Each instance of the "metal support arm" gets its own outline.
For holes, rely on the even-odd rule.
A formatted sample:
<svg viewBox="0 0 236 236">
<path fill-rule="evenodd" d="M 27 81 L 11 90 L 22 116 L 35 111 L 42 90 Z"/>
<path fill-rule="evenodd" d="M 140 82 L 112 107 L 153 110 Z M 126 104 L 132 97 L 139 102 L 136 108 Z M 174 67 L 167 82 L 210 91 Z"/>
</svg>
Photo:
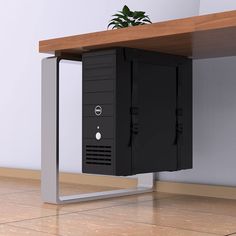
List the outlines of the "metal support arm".
<svg viewBox="0 0 236 236">
<path fill-rule="evenodd" d="M 144 193 L 153 191 L 154 173 L 138 175 L 138 184 L 136 188 L 91 193 L 60 197 L 59 192 L 59 67 L 60 57 L 52 57 L 50 58 L 46 58 L 42 60 L 42 154 L 41 152 L 42 157 L 41 188 L 43 201 L 47 203 L 58 204 L 71 203 L 115 197 Z M 62 58 L 69 60 L 76 60 L 69 58 Z"/>
</svg>

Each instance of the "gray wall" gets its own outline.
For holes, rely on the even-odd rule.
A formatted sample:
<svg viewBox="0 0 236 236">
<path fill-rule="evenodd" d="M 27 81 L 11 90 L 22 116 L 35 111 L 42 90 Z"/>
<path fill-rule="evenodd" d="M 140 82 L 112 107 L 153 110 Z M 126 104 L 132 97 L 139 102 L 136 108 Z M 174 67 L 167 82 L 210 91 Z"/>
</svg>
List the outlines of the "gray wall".
<svg viewBox="0 0 236 236">
<path fill-rule="evenodd" d="M 236 117 L 236 57 L 225 58 L 202 60 L 198 60 L 194 61 L 193 80 L 194 99 L 193 140 L 193 169 L 170 173 L 159 173 L 159 179 L 162 180 L 193 183 L 200 183 L 236 186 L 236 124 L 235 126 Z M 200 7 L 200 14 L 205 14 L 236 9 L 236 0 L 201 0 Z"/>
<path fill-rule="evenodd" d="M 194 60 L 193 81 L 193 89 L 194 93 L 193 98 L 194 115 L 193 124 L 194 124 L 193 131 L 193 164 L 194 168 L 191 170 L 187 170 L 169 173 L 167 172 L 160 173 L 159 178 L 163 180 L 182 182 L 230 185 L 235 185 L 236 181 L 236 173 L 235 169 L 236 163 L 236 127 L 235 123 L 236 119 L 236 57 L 230 57 L 207 60 Z"/>
</svg>

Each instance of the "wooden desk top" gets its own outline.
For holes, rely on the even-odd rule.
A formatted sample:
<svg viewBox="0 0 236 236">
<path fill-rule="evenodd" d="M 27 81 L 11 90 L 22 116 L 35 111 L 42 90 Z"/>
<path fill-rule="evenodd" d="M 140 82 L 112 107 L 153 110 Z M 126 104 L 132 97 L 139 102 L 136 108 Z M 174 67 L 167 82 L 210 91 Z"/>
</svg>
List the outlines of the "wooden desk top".
<svg viewBox="0 0 236 236">
<path fill-rule="evenodd" d="M 95 49 L 100 49 L 116 47 L 128 47 L 148 50 L 178 55 L 182 55 L 194 58 L 207 58 L 227 56 L 236 56 L 236 11 L 228 11 L 230 12 L 225 12 L 187 18 L 174 20 L 146 25 L 114 30 L 109 30 L 98 32 L 53 39 L 45 40 L 39 42 L 39 52 L 44 53 L 58 53 L 62 52 L 67 53 L 80 54 L 83 52 Z"/>
</svg>

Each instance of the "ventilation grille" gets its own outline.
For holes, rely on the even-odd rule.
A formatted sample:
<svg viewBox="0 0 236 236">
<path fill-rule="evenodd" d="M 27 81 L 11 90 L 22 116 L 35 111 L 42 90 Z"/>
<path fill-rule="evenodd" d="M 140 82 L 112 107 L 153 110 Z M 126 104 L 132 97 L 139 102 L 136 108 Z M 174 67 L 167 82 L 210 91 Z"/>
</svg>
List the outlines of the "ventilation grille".
<svg viewBox="0 0 236 236">
<path fill-rule="evenodd" d="M 90 145 L 86 145 L 86 164 L 99 165 L 111 165 L 111 157 L 112 151 L 111 146 L 100 146 Z"/>
</svg>

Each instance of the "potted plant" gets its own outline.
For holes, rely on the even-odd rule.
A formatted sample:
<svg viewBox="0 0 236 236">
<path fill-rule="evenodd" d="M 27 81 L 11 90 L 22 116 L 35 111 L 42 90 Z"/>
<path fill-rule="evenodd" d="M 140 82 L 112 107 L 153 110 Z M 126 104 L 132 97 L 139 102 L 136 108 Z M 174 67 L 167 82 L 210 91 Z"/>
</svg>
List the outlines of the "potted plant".
<svg viewBox="0 0 236 236">
<path fill-rule="evenodd" d="M 112 29 L 116 29 L 128 27 L 133 26 L 143 25 L 152 23 L 148 15 L 143 11 L 132 11 L 125 5 L 122 10 L 123 11 L 118 11 L 118 13 L 113 15 L 114 18 L 110 20 L 110 24 L 109 22 L 107 29 L 108 28 L 112 27 Z"/>
</svg>

